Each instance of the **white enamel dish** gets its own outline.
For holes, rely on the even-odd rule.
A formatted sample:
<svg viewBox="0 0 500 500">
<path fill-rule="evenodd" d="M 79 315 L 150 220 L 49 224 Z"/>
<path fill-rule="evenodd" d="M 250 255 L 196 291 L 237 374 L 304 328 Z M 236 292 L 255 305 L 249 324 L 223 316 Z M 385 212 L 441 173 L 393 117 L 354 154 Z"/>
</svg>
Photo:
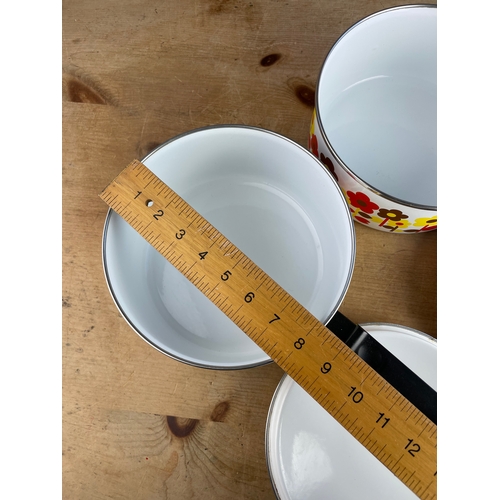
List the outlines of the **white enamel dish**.
<svg viewBox="0 0 500 500">
<path fill-rule="evenodd" d="M 310 149 L 329 167 L 341 186 L 349 202 L 354 220 L 381 231 L 409 234 L 435 229 L 437 224 L 437 8 L 433 5 L 409 5 L 383 10 L 361 20 L 344 33 L 336 42 L 326 57 L 319 76 L 310 134 Z"/>
<path fill-rule="evenodd" d="M 355 250 L 354 229 L 344 197 L 328 170 L 309 152 L 289 139 L 272 132 L 251 127 L 230 125 L 210 127 L 188 132 L 165 143 L 141 161 L 190 204 L 215 227 L 320 320 L 326 323 L 338 308 L 346 292 L 353 270 Z M 153 347 L 178 360 L 200 367 L 223 369 L 245 368 L 271 362 L 269 357 L 117 214 L 110 210 L 106 220 L 103 239 L 103 265 L 108 286 L 117 307 L 130 326 Z"/>
<path fill-rule="evenodd" d="M 269 411 L 266 432 L 266 450 L 269 472 L 277 498 L 281 500 L 320 500 L 324 499 L 345 500 L 371 499 L 376 500 L 414 500 L 418 497 L 409 489 L 353 437 L 289 376 L 285 375 L 277 388 Z M 437 390 L 437 341 L 430 336 L 403 326 L 373 323 L 360 325 L 433 388 Z"/>
</svg>

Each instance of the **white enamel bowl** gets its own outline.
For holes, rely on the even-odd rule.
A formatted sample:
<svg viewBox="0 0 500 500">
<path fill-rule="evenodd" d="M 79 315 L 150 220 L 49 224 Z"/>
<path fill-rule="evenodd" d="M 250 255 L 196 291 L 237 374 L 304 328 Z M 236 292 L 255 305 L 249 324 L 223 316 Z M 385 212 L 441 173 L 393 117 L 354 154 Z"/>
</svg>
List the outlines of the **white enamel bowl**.
<svg viewBox="0 0 500 500">
<path fill-rule="evenodd" d="M 437 8 L 432 5 L 413 5 L 393 8 L 378 12 L 358 22 L 339 38 L 325 59 L 319 76 L 309 141 L 310 150 L 327 165 L 337 179 L 349 203 L 353 217 L 357 222 L 382 231 L 409 234 L 437 229 Z"/>
<path fill-rule="evenodd" d="M 168 141 L 141 161 L 190 204 L 215 227 L 320 320 L 326 323 L 337 310 L 345 294 L 351 278 L 354 263 L 355 243 L 353 226 L 344 197 L 328 170 L 308 151 L 290 140 L 273 132 L 250 127 L 233 125 L 208 127 L 183 134 Z M 106 279 L 112 296 L 120 312 L 132 328 L 153 347 L 178 360 L 200 367 L 223 369 L 245 368 L 270 362 L 269 357 L 117 214 L 110 210 L 106 220 L 103 241 L 103 261 Z"/>
<path fill-rule="evenodd" d="M 381 500 L 414 500 L 418 497 L 409 489 L 353 437 L 290 377 L 285 375 L 277 388 L 269 411 L 266 432 L 266 450 L 269 471 L 276 495 L 280 500 L 358 500 L 362 499 Z M 408 328 L 386 324 L 365 324 L 361 326 L 433 388 L 437 387 L 437 341 L 430 336 Z"/>
</svg>

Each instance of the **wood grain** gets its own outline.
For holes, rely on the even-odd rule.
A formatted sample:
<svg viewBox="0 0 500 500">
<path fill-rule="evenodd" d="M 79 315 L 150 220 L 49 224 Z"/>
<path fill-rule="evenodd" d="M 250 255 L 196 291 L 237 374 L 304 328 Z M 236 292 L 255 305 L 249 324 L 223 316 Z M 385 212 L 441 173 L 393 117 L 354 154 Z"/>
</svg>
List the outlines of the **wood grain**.
<svg viewBox="0 0 500 500">
<path fill-rule="evenodd" d="M 265 462 L 264 433 L 268 405 L 283 372 L 275 365 L 235 372 L 218 372 L 189 367 L 163 356 L 140 339 L 121 318 L 108 292 L 102 271 L 101 238 L 107 208 L 97 195 L 125 165 L 181 132 L 211 124 L 238 123 L 264 127 L 283 134 L 306 147 L 314 91 L 321 63 L 332 44 L 354 21 L 394 3 L 364 0 L 266 1 L 211 0 L 161 1 L 111 0 L 107 2 L 64 0 L 63 9 L 62 99 L 63 103 L 62 179 L 63 183 L 63 334 L 63 497 L 69 499 L 166 499 L 195 499 L 274 498 Z M 356 224 L 357 254 L 353 280 L 340 310 L 354 322 L 396 322 L 436 336 L 436 258 L 437 232 L 415 235 L 388 235 Z"/>
</svg>

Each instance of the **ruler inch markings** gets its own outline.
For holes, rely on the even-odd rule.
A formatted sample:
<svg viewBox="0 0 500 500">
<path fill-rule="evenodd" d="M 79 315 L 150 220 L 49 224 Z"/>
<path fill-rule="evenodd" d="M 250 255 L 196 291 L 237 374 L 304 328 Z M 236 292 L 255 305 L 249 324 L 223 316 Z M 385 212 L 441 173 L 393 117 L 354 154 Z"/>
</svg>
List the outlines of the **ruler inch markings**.
<svg viewBox="0 0 500 500">
<path fill-rule="evenodd" d="M 422 495 L 422 485 L 426 485 L 425 498 L 436 499 L 437 426 L 417 409 L 316 318 L 188 204 L 139 161 L 134 159 L 100 194 L 101 199 L 118 214 L 126 213 L 124 219 L 184 275 L 230 318 L 236 317 L 241 329 L 289 375 L 313 397 L 379 460 L 416 494 Z M 391 420 L 385 429 L 376 421 L 381 413 Z M 419 452 L 411 454 L 412 446 L 407 444 L 413 439 L 420 446 Z"/>
</svg>

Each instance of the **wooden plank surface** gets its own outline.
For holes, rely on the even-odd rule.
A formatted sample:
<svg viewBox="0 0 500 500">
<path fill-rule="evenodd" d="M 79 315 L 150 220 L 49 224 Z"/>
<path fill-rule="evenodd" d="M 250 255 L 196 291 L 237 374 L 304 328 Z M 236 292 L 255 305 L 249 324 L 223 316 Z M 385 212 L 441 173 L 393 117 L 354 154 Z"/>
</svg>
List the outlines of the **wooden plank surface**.
<svg viewBox="0 0 500 500">
<path fill-rule="evenodd" d="M 315 87 L 322 62 L 334 41 L 353 23 L 372 12 L 395 5 L 389 1 L 339 0 L 291 1 L 187 0 L 183 2 L 153 0 L 63 1 L 62 99 L 63 103 L 63 304 L 63 497 L 69 499 L 195 499 L 274 499 L 265 460 L 264 435 L 268 405 L 283 372 L 274 364 L 248 370 L 225 372 L 197 369 L 172 360 L 150 347 L 129 328 L 118 312 L 107 289 L 102 269 L 101 238 L 107 208 L 97 195 L 133 158 L 140 158 L 161 143 L 182 132 L 206 125 L 228 123 L 248 124 L 274 130 L 306 146 Z M 340 310 L 354 322 L 392 322 L 415 328 L 436 337 L 436 232 L 414 235 L 385 234 L 356 224 L 357 254 L 353 280 Z"/>
</svg>

